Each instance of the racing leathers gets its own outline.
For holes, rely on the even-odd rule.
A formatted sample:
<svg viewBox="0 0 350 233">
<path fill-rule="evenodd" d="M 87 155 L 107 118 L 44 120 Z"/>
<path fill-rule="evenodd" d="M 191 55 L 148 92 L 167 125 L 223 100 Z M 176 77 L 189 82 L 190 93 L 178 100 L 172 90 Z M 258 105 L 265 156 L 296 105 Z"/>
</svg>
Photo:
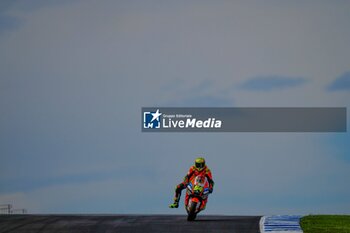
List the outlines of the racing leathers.
<svg viewBox="0 0 350 233">
<path fill-rule="evenodd" d="M 169 206 L 171 208 L 177 208 L 180 200 L 181 194 L 183 189 L 185 189 L 192 178 L 197 176 L 200 175 L 204 175 L 207 179 L 209 183 L 209 193 L 213 192 L 214 183 L 210 169 L 206 166 L 202 169 L 200 170 L 195 167 L 196 166 L 191 166 L 187 174 L 184 178 L 183 182 L 182 182 L 175 187 L 175 192 L 174 203 Z M 207 200 L 208 199 L 203 199 L 202 205 L 204 209 L 206 204 Z M 190 196 L 186 195 L 185 204 L 187 207 L 189 197 Z"/>
</svg>

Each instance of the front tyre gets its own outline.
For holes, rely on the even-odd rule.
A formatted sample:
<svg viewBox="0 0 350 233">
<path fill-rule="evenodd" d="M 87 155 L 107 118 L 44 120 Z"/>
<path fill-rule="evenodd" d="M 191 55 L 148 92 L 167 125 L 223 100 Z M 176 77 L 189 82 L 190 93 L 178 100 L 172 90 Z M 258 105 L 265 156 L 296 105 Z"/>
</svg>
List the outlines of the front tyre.
<svg viewBox="0 0 350 233">
<path fill-rule="evenodd" d="M 191 202 L 188 213 L 187 221 L 194 221 L 196 217 L 196 210 L 197 202 Z"/>
</svg>

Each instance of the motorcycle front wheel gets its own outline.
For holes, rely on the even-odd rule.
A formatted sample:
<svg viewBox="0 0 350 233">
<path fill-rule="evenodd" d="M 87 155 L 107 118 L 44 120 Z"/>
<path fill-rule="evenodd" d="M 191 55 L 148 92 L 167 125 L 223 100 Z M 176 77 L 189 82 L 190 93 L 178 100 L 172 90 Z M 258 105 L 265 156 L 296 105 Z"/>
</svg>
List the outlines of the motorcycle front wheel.
<svg viewBox="0 0 350 233">
<path fill-rule="evenodd" d="M 197 203 L 198 202 L 191 202 L 188 213 L 187 221 L 194 221 L 196 217 L 196 212 L 195 214 Z"/>
</svg>

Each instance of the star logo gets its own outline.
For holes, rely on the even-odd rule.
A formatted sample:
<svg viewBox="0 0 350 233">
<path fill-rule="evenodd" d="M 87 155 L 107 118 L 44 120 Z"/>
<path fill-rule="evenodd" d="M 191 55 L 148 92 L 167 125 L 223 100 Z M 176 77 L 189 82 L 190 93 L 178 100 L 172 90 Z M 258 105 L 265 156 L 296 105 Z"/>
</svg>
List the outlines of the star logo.
<svg viewBox="0 0 350 233">
<path fill-rule="evenodd" d="M 161 117 L 162 113 L 161 114 L 158 108 L 155 112 L 144 112 L 143 114 L 143 118 L 144 128 L 160 128 L 160 115 Z"/>
<path fill-rule="evenodd" d="M 159 113 L 159 109 L 156 109 L 158 110 L 154 113 L 151 113 L 153 117 L 151 121 L 152 122 L 157 119 L 158 122 L 159 120 L 159 116 L 163 115 L 161 114 L 163 113 Z"/>
</svg>

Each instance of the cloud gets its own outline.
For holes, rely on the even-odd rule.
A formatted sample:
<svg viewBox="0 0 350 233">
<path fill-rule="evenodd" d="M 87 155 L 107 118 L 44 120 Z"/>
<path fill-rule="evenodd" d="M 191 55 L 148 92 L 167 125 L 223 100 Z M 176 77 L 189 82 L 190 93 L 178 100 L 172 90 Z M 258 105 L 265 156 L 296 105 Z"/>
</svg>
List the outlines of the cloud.
<svg viewBox="0 0 350 233">
<path fill-rule="evenodd" d="M 332 91 L 341 91 L 350 90 L 350 72 L 346 72 L 335 79 L 327 88 L 327 90 Z"/>
<path fill-rule="evenodd" d="M 0 35 L 7 31 L 13 30 L 18 28 L 20 26 L 21 20 L 17 17 L 15 17 L 9 14 L 9 12 L 13 6 L 16 2 L 17 1 L 11 1 L 5 0 L 0 2 Z"/>
<path fill-rule="evenodd" d="M 177 79 L 175 80 L 167 82 L 163 89 L 167 97 L 161 102 L 160 102 L 159 106 L 180 107 L 232 107 L 234 103 L 232 95 L 223 87 L 211 80 L 205 79 L 195 83 L 190 83 L 185 80 Z"/>
<path fill-rule="evenodd" d="M 23 12 L 32 12 L 44 7 L 53 7 L 74 2 L 74 1 L 63 0 L 63 1 L 42 0 L 32 1 L 30 4 L 28 1 L 10 0 L 2 0 L 0 3 L 0 35 L 5 33 L 5 32 L 19 29 L 24 23 L 23 16 Z"/>
<path fill-rule="evenodd" d="M 298 77 L 276 76 L 262 76 L 260 77 L 256 77 L 248 80 L 244 82 L 240 85 L 240 88 L 247 90 L 258 91 L 270 91 L 274 90 L 291 88 L 300 86 L 306 83 L 306 79 L 304 78 Z"/>
</svg>

